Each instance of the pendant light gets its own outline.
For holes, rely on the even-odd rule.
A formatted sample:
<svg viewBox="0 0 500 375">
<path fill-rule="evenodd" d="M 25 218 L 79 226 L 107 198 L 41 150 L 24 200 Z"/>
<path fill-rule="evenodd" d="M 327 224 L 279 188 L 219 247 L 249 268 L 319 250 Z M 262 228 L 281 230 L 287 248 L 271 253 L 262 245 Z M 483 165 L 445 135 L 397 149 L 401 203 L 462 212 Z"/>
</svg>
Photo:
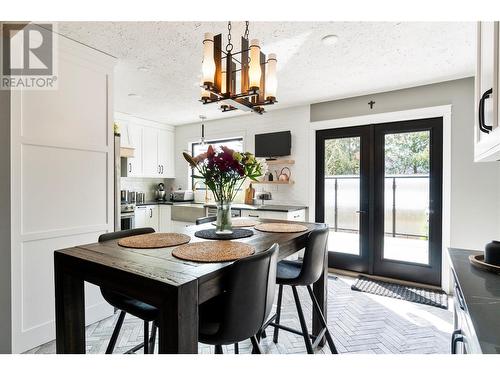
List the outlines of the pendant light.
<svg viewBox="0 0 500 375">
<path fill-rule="evenodd" d="M 260 114 L 264 113 L 264 106 L 276 103 L 277 80 L 276 69 L 277 60 L 275 54 L 270 54 L 267 59 L 260 47 L 259 39 L 249 39 L 249 24 L 247 20 L 244 34 L 241 38 L 241 51 L 233 52 L 234 46 L 232 42 L 231 25 L 229 20 L 228 27 L 227 43 L 224 50 L 222 43 L 223 38 L 222 34 L 215 35 L 208 33 L 204 34 L 203 47 L 202 77 L 200 101 L 204 104 L 219 103 L 220 109 L 224 112 L 239 109 L 245 111 L 250 111 Z"/>
<path fill-rule="evenodd" d="M 206 120 L 206 116 L 200 115 L 199 117 L 201 121 L 201 137 L 199 142 L 201 146 L 204 146 L 206 144 L 205 139 L 205 130 L 204 121 Z"/>
</svg>

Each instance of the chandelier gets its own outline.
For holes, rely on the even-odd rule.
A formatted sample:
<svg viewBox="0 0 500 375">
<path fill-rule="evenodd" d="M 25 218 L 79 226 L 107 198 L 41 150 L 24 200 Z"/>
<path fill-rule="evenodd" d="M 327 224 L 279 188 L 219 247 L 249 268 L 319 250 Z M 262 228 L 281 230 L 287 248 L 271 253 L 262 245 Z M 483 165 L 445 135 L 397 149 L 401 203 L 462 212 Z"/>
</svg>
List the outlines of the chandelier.
<svg viewBox="0 0 500 375">
<path fill-rule="evenodd" d="M 253 39 L 249 42 L 248 36 L 249 32 L 247 20 L 244 36 L 241 37 L 241 51 L 233 52 L 231 29 L 231 22 L 228 22 L 228 42 L 223 52 L 222 47 L 222 34 L 215 35 L 206 32 L 203 42 L 202 83 L 201 100 L 202 104 L 220 103 L 220 109 L 224 112 L 238 109 L 261 114 L 265 112 L 264 106 L 276 103 L 277 78 L 276 73 L 276 54 L 269 54 L 266 61 L 266 56 L 260 49 L 258 39 Z"/>
</svg>

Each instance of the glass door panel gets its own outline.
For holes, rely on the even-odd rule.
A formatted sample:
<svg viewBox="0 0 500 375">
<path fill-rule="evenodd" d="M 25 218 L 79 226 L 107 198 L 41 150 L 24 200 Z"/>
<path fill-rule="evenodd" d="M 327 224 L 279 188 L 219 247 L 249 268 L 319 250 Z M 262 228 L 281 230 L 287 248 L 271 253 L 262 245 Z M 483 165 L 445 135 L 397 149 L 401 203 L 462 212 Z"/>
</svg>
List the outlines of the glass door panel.
<svg viewBox="0 0 500 375">
<path fill-rule="evenodd" d="M 402 133 L 386 134 L 384 138 L 384 232 L 382 257 L 386 259 L 429 265 L 429 231 L 430 177 L 430 131 L 420 131 Z"/>
<path fill-rule="evenodd" d="M 360 239 L 359 235 L 360 223 L 359 213 L 360 209 L 360 148 L 361 142 L 360 137 L 325 139 L 325 175 L 324 179 L 325 203 L 325 221 L 330 229 L 328 247 L 329 251 L 354 255 L 360 255 Z"/>
</svg>

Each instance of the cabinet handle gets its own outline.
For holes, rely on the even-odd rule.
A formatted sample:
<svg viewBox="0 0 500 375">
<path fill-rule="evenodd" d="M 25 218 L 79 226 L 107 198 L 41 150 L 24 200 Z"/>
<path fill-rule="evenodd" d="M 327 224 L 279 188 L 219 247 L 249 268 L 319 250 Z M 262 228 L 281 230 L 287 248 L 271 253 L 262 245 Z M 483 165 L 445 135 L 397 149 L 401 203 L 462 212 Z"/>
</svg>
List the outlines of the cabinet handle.
<svg viewBox="0 0 500 375">
<path fill-rule="evenodd" d="M 248 214 L 248 218 L 249 217 L 259 218 L 259 215 L 256 215 Z"/>
<path fill-rule="evenodd" d="M 490 89 L 483 94 L 479 102 L 479 108 L 478 112 L 479 118 L 479 127 L 481 131 L 487 134 L 493 129 L 493 127 L 485 124 L 484 119 L 484 110 L 485 100 L 489 98 L 494 90 Z"/>
<path fill-rule="evenodd" d="M 150 218 L 152 218 L 152 208 L 150 208 Z"/>
<path fill-rule="evenodd" d="M 164 172 L 164 168 L 162 164 L 161 166 L 161 174 L 165 173 Z"/>
<path fill-rule="evenodd" d="M 129 165 L 129 173 L 132 172 L 132 166 L 130 162 Z"/>
<path fill-rule="evenodd" d="M 459 328 L 452 333 L 451 348 L 451 354 L 457 354 L 457 349 L 456 344 L 459 342 L 464 342 L 464 335 L 463 335 L 461 330 Z"/>
</svg>

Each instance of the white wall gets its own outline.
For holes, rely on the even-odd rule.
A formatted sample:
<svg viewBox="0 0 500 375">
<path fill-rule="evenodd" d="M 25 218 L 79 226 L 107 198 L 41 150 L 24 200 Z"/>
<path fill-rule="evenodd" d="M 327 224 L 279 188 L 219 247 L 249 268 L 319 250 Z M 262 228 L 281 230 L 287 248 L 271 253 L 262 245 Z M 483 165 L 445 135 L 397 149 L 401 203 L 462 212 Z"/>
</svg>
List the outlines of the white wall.
<svg viewBox="0 0 500 375">
<path fill-rule="evenodd" d="M 309 106 L 303 106 L 271 111 L 263 115 L 251 114 L 219 120 L 205 122 L 205 135 L 207 140 L 242 136 L 244 140 L 244 150 L 254 152 L 254 134 L 288 130 L 292 131 L 292 154 L 290 158 L 295 159 L 295 165 L 290 166 L 292 173 L 292 179 L 296 182 L 292 185 L 255 185 L 256 190 L 262 190 L 271 191 L 273 196 L 273 203 L 296 204 L 307 205 L 308 201 L 307 191 L 309 182 L 306 174 L 309 158 L 308 148 Z M 174 188 L 180 187 L 185 189 L 190 187 L 188 181 L 189 172 L 187 163 L 182 156 L 183 151 L 190 151 L 189 142 L 195 142 L 199 141 L 201 130 L 200 123 L 177 126 L 175 132 L 175 159 L 176 179 L 174 183 Z"/>
</svg>

